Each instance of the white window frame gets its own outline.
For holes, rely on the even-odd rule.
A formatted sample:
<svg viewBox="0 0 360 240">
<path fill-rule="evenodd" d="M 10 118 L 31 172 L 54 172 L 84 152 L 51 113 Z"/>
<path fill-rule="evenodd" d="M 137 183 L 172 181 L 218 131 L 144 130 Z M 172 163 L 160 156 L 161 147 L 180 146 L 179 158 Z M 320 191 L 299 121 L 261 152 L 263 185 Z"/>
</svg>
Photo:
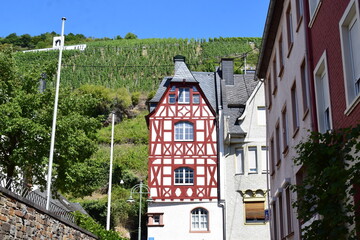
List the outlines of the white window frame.
<svg viewBox="0 0 360 240">
<path fill-rule="evenodd" d="M 186 103 L 190 103 L 190 89 L 188 88 L 179 88 L 179 93 L 178 102 L 183 104 Z"/>
<path fill-rule="evenodd" d="M 314 21 L 321 5 L 322 1 L 323 0 L 308 0 L 309 8 L 309 14 L 310 18 L 309 27 L 312 27 Z M 314 4 L 313 5 L 310 3 L 314 2 Z"/>
<path fill-rule="evenodd" d="M 194 170 L 188 167 L 181 167 L 174 170 L 174 185 L 193 185 L 194 183 Z M 181 182 L 176 182 L 177 179 L 181 180 Z M 177 175 L 178 173 L 180 178 L 177 178 Z"/>
<path fill-rule="evenodd" d="M 257 122 L 259 126 L 266 126 L 266 107 L 264 106 L 257 106 Z"/>
<path fill-rule="evenodd" d="M 167 96 L 169 96 L 168 99 L 168 103 L 171 104 L 175 104 L 176 102 L 176 94 L 172 93 Z M 172 99 L 173 101 L 174 102 L 171 101 Z"/>
<path fill-rule="evenodd" d="M 345 115 L 349 115 L 356 105 L 358 105 L 360 101 L 360 92 L 356 93 L 355 87 L 356 87 L 353 71 L 355 67 L 353 65 L 353 59 L 350 41 L 349 32 L 349 27 L 353 25 L 356 20 L 359 28 L 360 28 L 359 3 L 359 2 L 355 0 L 351 0 L 348 5 L 339 23 L 339 27 L 341 43 L 342 57 L 343 69 L 344 79 L 344 83 L 346 98 L 346 109 L 344 113 Z M 360 51 L 360 45 L 359 48 Z"/>
<path fill-rule="evenodd" d="M 194 139 L 194 128 L 192 123 L 184 121 L 180 122 L 175 123 L 174 132 L 175 141 L 193 141 Z M 192 132 L 187 132 L 190 131 Z"/>
<path fill-rule="evenodd" d="M 258 172 L 258 159 L 257 146 L 249 146 L 248 149 L 247 160 L 248 158 L 248 170 L 249 174 L 259 173 Z M 253 158 L 249 157 L 251 156 L 255 157 Z M 251 165 L 255 165 L 255 169 L 253 166 Z M 251 163 L 251 161 L 255 161 Z M 253 154 L 255 155 L 252 155 Z"/>
<path fill-rule="evenodd" d="M 209 231 L 209 212 L 204 208 L 199 207 L 194 209 L 191 212 L 191 231 Z"/>
<path fill-rule="evenodd" d="M 234 173 L 239 174 L 244 174 L 244 149 L 242 148 L 237 148 L 235 151 L 236 158 L 236 162 L 235 166 L 236 166 L 235 170 L 236 172 Z"/>
<path fill-rule="evenodd" d="M 260 156 L 261 156 L 262 169 L 262 173 L 268 173 L 269 171 L 268 172 L 267 162 L 268 154 L 268 150 L 267 146 L 261 146 L 260 150 L 261 152 Z"/>
<path fill-rule="evenodd" d="M 315 92 L 316 103 L 317 109 L 317 116 L 319 132 L 324 133 L 332 128 L 332 121 L 331 104 L 329 84 L 328 74 L 327 61 L 327 56 L 326 51 L 324 51 L 314 70 Z M 328 124 L 330 126 L 325 126 Z"/>
</svg>

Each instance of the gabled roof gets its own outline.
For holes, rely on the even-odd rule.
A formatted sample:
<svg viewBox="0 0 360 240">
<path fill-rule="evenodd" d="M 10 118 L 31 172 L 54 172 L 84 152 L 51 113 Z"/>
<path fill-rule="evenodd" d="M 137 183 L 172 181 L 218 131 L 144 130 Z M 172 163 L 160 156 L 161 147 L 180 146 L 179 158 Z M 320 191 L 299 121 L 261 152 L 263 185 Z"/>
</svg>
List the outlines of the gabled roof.
<svg viewBox="0 0 360 240">
<path fill-rule="evenodd" d="M 256 87 L 258 82 L 254 80 L 254 74 L 242 74 L 238 75 L 234 75 L 234 85 L 226 85 L 224 80 L 221 81 L 222 89 L 222 96 L 223 112 L 224 116 L 228 118 L 227 122 L 227 126 L 229 133 L 234 134 L 246 134 L 243 130 L 240 125 L 239 118 L 244 112 L 246 103 L 249 98 Z"/>
<path fill-rule="evenodd" d="M 188 82 L 198 83 L 205 96 L 209 102 L 212 108 L 216 111 L 216 103 L 215 78 L 213 72 L 191 72 L 183 61 L 179 63 L 175 62 L 175 68 L 176 68 L 175 72 L 174 77 L 164 77 L 158 88 L 156 93 L 153 98 L 149 101 L 150 107 L 149 111 L 152 112 L 155 107 L 150 105 L 156 104 L 160 101 L 162 97 L 170 83 L 177 82 L 183 82 L 185 78 L 187 83 Z"/>
</svg>

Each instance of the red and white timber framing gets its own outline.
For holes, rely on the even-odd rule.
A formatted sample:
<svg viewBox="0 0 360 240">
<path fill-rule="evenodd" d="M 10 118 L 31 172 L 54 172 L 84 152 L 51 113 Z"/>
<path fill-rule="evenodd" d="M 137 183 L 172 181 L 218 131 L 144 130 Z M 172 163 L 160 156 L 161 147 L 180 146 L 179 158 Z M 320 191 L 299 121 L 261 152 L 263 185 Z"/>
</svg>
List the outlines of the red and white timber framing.
<svg viewBox="0 0 360 240">
<path fill-rule="evenodd" d="M 211 200 L 217 198 L 217 147 L 216 124 L 215 113 L 197 83 L 193 84 L 187 83 L 177 83 L 175 92 L 170 92 L 171 84 L 167 89 L 161 99 L 156 108 L 148 117 L 150 134 L 149 141 L 149 171 L 148 184 L 151 193 L 151 197 L 156 201 L 191 200 Z M 199 91 L 195 93 L 200 95 L 200 101 L 197 105 L 190 100 L 190 103 L 168 103 L 168 94 L 176 94 L 176 99 L 178 96 L 178 88 L 189 87 L 191 100 L 194 93 L 192 87 L 194 84 Z M 192 141 L 175 141 L 174 125 L 178 122 L 186 121 L 193 124 L 194 134 Z M 176 185 L 174 178 L 174 170 L 181 167 L 188 167 L 194 170 L 194 183 L 190 185 Z"/>
</svg>

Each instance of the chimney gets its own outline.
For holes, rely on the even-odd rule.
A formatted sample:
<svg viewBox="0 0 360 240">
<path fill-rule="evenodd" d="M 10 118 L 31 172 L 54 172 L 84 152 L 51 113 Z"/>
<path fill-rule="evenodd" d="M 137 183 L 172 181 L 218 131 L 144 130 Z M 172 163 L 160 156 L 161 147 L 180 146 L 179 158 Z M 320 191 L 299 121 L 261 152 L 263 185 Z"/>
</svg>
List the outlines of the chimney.
<svg viewBox="0 0 360 240">
<path fill-rule="evenodd" d="M 175 73 L 176 71 L 177 70 L 179 65 L 181 64 L 178 64 L 184 62 L 185 64 L 185 57 L 180 55 L 176 55 L 173 59 L 173 60 L 175 64 Z"/>
<path fill-rule="evenodd" d="M 234 85 L 234 67 L 233 58 L 222 58 L 221 61 L 221 65 L 222 79 L 226 80 L 225 81 L 225 85 Z"/>
</svg>

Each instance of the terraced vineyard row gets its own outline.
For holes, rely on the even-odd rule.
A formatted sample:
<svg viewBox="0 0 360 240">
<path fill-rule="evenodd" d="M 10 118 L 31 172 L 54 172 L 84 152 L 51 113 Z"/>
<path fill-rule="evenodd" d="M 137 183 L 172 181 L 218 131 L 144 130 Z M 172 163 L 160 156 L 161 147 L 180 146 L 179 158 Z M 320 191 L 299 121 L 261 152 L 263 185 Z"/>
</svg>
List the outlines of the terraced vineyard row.
<svg viewBox="0 0 360 240">
<path fill-rule="evenodd" d="M 88 84 L 101 85 L 112 88 L 125 87 L 132 91 L 145 91 L 156 89 L 160 81 L 164 76 L 173 74 L 173 69 L 172 58 L 176 55 L 184 55 L 189 68 L 194 71 L 213 71 L 218 64 L 221 57 L 236 57 L 235 67 L 238 71 L 242 69 L 243 59 L 243 54 L 248 53 L 247 62 L 255 67 L 261 38 L 216 38 L 207 40 L 181 39 L 147 39 L 117 40 L 93 42 L 87 44 L 87 48 L 83 51 L 64 51 L 63 54 L 61 82 L 62 85 L 76 88 L 84 84 Z M 16 54 L 17 60 L 21 62 L 22 70 L 25 72 L 29 65 L 41 66 L 46 63 L 56 67 L 58 56 L 58 51 L 47 51 L 49 52 L 23 53 L 20 52 Z"/>
</svg>

